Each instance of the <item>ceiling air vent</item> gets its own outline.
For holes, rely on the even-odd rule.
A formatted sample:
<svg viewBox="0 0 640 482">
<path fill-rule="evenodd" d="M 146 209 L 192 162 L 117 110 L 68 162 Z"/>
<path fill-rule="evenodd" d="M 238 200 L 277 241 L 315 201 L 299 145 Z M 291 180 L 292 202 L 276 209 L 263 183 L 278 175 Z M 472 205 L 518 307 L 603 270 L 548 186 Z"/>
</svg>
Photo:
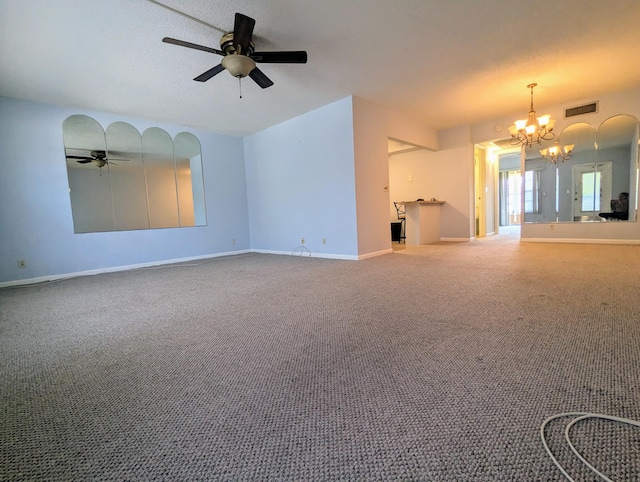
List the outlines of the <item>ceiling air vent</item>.
<svg viewBox="0 0 640 482">
<path fill-rule="evenodd" d="M 591 103 L 575 107 L 565 109 L 565 118 L 568 118 L 581 115 L 592 113 L 598 113 L 598 101 Z"/>
</svg>

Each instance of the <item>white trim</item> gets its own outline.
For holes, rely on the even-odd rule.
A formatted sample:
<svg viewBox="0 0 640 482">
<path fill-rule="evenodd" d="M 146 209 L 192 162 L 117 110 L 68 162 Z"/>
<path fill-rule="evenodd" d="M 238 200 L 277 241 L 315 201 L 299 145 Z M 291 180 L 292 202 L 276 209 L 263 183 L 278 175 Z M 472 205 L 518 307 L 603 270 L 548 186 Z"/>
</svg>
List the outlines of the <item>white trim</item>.
<svg viewBox="0 0 640 482">
<path fill-rule="evenodd" d="M 295 247 L 293 251 L 283 251 L 256 249 L 248 249 L 205 255 L 144 263 L 75 272 L 60 274 L 55 274 L 34 278 L 29 278 L 4 282 L 0 282 L 0 288 L 57 281 L 71 278 L 108 273 L 162 266 L 193 261 L 251 253 L 269 254 L 310 257 L 319 258 L 356 261 L 393 253 L 392 248 L 382 250 L 361 255 L 346 255 L 322 253 L 317 253 L 298 251 L 297 252 Z M 454 240 L 469 241 L 464 238 Z"/>
<path fill-rule="evenodd" d="M 361 260 L 379 256 L 391 253 L 393 252 L 393 248 L 389 248 L 387 249 L 378 251 L 364 254 L 360 255 L 355 259 L 360 260 Z"/>
<path fill-rule="evenodd" d="M 553 243 L 561 243 L 584 244 L 608 244 L 631 245 L 640 245 L 640 239 L 596 239 L 574 238 L 520 238 L 521 242 Z"/>
<path fill-rule="evenodd" d="M 476 239 L 475 236 L 474 237 L 466 238 L 461 238 L 443 237 L 439 240 L 441 241 L 458 242 L 466 242 L 473 241 Z"/>
<path fill-rule="evenodd" d="M 40 277 L 0 282 L 0 288 L 6 287 L 55 281 L 78 277 L 131 270 L 140 269 L 187 262 L 190 261 L 201 260 L 250 253 L 250 250 L 240 250 L 235 251 L 181 258 L 129 265 L 120 266 L 75 272 L 60 274 L 54 274 Z"/>
<path fill-rule="evenodd" d="M 308 250 L 306 252 L 300 249 L 303 246 L 299 246 L 290 251 L 256 249 L 250 250 L 253 252 L 263 254 L 271 254 L 280 255 L 295 256 L 308 257 L 329 259 L 350 260 L 358 260 L 358 257 L 354 255 L 344 255 L 321 253 L 314 253 Z"/>
</svg>

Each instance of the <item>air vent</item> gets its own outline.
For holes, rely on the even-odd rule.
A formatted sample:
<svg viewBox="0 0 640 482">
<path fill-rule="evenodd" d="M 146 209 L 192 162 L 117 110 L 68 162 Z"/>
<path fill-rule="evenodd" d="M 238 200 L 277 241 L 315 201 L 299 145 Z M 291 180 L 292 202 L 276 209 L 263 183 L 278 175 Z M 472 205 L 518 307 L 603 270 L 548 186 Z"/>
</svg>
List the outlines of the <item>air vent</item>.
<svg viewBox="0 0 640 482">
<path fill-rule="evenodd" d="M 568 118 L 581 115 L 592 113 L 598 113 L 598 101 L 580 106 L 565 109 L 565 118 Z"/>
</svg>

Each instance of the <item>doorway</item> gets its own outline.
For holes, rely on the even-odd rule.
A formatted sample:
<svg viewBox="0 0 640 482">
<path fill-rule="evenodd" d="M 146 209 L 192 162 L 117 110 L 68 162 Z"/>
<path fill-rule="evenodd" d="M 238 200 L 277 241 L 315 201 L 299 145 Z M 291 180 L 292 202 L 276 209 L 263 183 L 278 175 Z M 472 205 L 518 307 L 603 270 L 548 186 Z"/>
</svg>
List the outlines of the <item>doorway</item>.
<svg viewBox="0 0 640 482">
<path fill-rule="evenodd" d="M 474 201 L 475 237 L 485 237 L 486 233 L 485 192 L 486 150 L 477 146 L 474 150 Z"/>
<path fill-rule="evenodd" d="M 598 213 L 604 210 L 609 211 L 608 200 L 612 199 L 612 162 L 606 162 L 598 164 L 585 164 L 572 166 L 572 183 L 574 187 L 573 210 L 574 221 L 581 220 L 598 220 Z"/>
</svg>

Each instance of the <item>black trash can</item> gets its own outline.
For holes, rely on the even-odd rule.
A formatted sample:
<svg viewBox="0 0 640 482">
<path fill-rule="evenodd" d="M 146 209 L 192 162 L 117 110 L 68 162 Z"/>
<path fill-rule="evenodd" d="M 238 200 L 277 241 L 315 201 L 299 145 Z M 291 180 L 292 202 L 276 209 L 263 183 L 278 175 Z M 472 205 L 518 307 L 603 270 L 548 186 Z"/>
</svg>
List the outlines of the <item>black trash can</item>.
<svg viewBox="0 0 640 482">
<path fill-rule="evenodd" d="M 401 240 L 401 235 L 402 223 L 400 222 L 391 222 L 391 237 L 393 243 L 395 241 L 400 242 Z"/>
</svg>

